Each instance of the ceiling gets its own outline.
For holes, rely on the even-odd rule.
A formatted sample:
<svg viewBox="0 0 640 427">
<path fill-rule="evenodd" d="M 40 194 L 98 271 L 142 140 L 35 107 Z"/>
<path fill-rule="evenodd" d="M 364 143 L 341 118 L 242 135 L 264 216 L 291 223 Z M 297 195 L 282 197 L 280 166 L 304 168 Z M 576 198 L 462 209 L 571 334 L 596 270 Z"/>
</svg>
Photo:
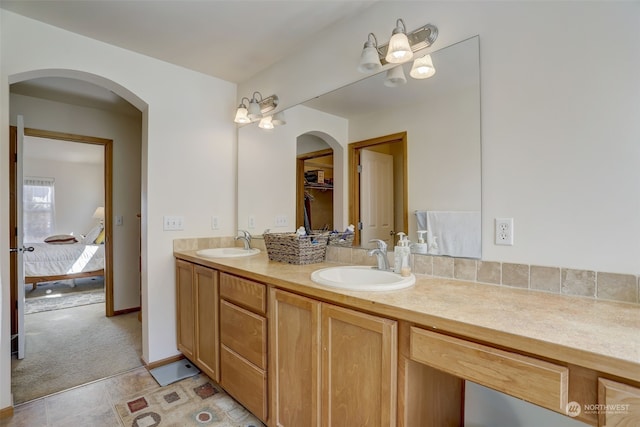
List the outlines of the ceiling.
<svg viewBox="0 0 640 427">
<path fill-rule="evenodd" d="M 373 4 L 378 0 L 291 0 L 285 1 L 263 0 L 141 0 L 118 1 L 105 0 L 0 0 L 0 7 L 24 16 L 98 40 L 235 83 L 242 83 L 290 54 L 301 49 L 319 33 L 341 20 L 355 15 Z"/>
</svg>

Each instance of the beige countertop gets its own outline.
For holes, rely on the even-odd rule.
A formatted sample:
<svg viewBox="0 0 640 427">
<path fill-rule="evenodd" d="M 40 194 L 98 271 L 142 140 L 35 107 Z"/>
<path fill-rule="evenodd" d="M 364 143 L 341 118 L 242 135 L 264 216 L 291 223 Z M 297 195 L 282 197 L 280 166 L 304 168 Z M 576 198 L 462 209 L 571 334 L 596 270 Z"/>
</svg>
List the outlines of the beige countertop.
<svg viewBox="0 0 640 427">
<path fill-rule="evenodd" d="M 416 275 L 416 283 L 413 287 L 401 290 L 384 292 L 365 292 L 336 289 L 316 284 L 309 279 L 313 270 L 339 265 L 330 263 L 303 265 L 292 265 L 269 261 L 265 253 L 249 257 L 208 259 L 197 256 L 194 250 L 174 252 L 175 257 L 276 286 L 325 301 L 347 306 L 393 319 L 409 321 L 428 329 L 437 330 L 499 347 L 588 368 L 640 382 L 640 307 L 636 305 L 560 295 L 528 290 Z"/>
</svg>

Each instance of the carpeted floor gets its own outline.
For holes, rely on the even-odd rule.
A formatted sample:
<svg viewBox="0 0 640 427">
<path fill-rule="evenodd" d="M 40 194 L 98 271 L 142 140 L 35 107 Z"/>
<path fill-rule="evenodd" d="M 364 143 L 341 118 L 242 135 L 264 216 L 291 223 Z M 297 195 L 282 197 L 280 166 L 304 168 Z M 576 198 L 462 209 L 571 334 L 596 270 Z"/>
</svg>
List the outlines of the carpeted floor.
<svg viewBox="0 0 640 427">
<path fill-rule="evenodd" d="M 105 301 L 104 287 L 104 280 L 103 276 L 92 277 L 72 280 L 39 283 L 35 291 L 30 284 L 25 285 L 25 314 L 29 314 L 90 304 L 100 303 Z"/>
<path fill-rule="evenodd" d="M 141 366 L 141 327 L 137 312 L 106 318 L 104 302 L 76 307 L 25 315 L 26 345 L 26 357 L 22 360 L 12 359 L 12 390 L 15 404 L 21 403 L 56 392 Z"/>
<path fill-rule="evenodd" d="M 207 425 L 213 427 L 259 427 L 263 425 L 257 418 L 236 402 L 205 375 L 201 374 L 143 394 L 134 395 L 114 405 L 124 425 L 135 427 L 158 426 L 178 426 L 182 427 Z"/>
</svg>

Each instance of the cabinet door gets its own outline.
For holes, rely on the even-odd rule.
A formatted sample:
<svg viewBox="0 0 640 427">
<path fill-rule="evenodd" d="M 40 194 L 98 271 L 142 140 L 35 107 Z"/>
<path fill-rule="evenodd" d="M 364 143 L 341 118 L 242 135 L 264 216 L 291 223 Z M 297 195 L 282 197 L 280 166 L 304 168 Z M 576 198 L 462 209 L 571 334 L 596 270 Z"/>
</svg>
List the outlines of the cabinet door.
<svg viewBox="0 0 640 427">
<path fill-rule="evenodd" d="M 195 297 L 193 284 L 194 280 L 193 264 L 180 260 L 176 260 L 176 280 L 177 334 L 178 350 L 182 352 L 189 360 L 194 360 L 195 352 L 195 316 L 194 309 Z"/>
<path fill-rule="evenodd" d="M 219 355 L 218 300 L 218 274 L 216 270 L 196 265 L 194 268 L 194 283 L 196 307 L 195 320 L 196 318 L 196 357 L 195 362 L 209 377 L 215 381 L 219 381 Z"/>
<path fill-rule="evenodd" d="M 599 377 L 598 384 L 598 398 L 599 408 L 598 413 L 599 419 L 597 424 L 601 427 L 635 427 L 640 425 L 640 388 L 635 387 Z"/>
<path fill-rule="evenodd" d="M 322 426 L 396 426 L 397 344 L 397 322 L 334 306 L 322 305 Z"/>
<path fill-rule="evenodd" d="M 290 427 L 304 426 L 313 427 L 319 426 L 320 406 L 320 302 L 272 288 L 270 292 L 270 320 L 269 324 L 270 334 L 270 362 L 269 371 L 272 419 L 275 426 Z"/>
</svg>

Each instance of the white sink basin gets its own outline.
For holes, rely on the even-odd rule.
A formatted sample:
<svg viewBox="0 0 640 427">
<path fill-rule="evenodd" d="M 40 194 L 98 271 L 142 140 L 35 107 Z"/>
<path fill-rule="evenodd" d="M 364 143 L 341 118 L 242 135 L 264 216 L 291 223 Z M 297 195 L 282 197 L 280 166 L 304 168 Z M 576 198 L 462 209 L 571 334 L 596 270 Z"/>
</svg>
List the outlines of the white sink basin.
<svg viewBox="0 0 640 427">
<path fill-rule="evenodd" d="M 351 290 L 372 291 L 385 291 L 402 289 L 414 285 L 415 281 L 415 277 L 412 273 L 409 277 L 403 277 L 393 272 L 380 270 L 365 266 L 341 266 L 321 269 L 314 271 L 311 275 L 311 280 L 316 283 L 327 286 Z"/>
<path fill-rule="evenodd" d="M 221 258 L 240 257 L 244 257 L 253 255 L 258 254 L 261 250 L 254 248 L 247 250 L 243 248 L 233 247 L 226 247 L 224 248 L 218 248 L 204 249 L 196 251 L 196 255 L 203 257 L 212 258 Z"/>
</svg>

